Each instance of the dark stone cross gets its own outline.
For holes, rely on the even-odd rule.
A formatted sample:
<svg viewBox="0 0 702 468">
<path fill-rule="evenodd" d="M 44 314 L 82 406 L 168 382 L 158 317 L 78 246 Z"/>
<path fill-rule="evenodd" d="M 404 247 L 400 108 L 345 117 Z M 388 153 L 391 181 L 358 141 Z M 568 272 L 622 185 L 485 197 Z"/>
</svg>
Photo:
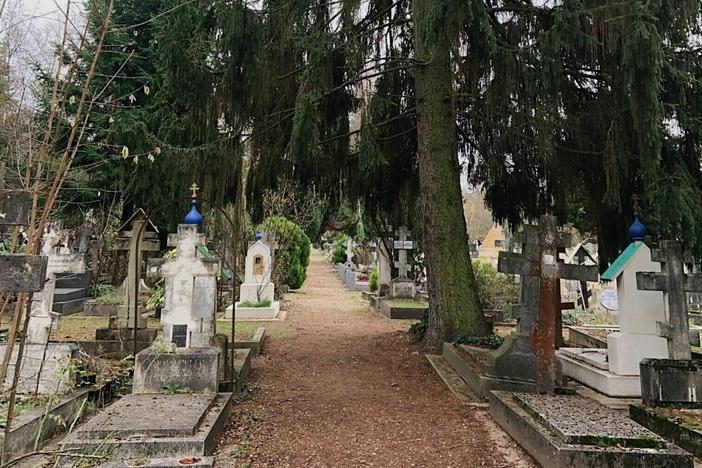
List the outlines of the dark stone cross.
<svg viewBox="0 0 702 468">
<path fill-rule="evenodd" d="M 563 263 L 558 256 L 570 242 L 569 236 L 558 231 L 555 218 L 551 216 L 542 216 L 538 226 L 525 226 L 522 254 L 507 252 L 499 252 L 498 270 L 504 273 L 521 275 L 521 304 L 515 310 L 518 317 L 517 335 L 528 336 L 528 344 L 536 357 L 535 380 L 538 392 L 553 393 L 558 374 L 557 360 L 555 355 L 557 323 L 562 306 L 560 296 L 560 279 L 566 279 L 584 281 L 598 281 L 598 266 L 573 265 Z M 495 365 L 499 368 L 499 359 L 504 357 L 507 353 L 498 354 Z M 525 372 L 526 365 L 524 369 L 511 369 L 518 373 Z M 509 370 L 502 368 L 503 373 Z"/>
<path fill-rule="evenodd" d="M 46 279 L 47 257 L 20 255 L 6 255 L 0 257 L 0 292 L 4 293 L 27 292 L 37 292 L 42 290 Z M 0 225 L 8 225 L 13 226 L 26 225 L 31 201 L 30 193 L 23 191 L 1 191 L 0 196 Z"/>
<path fill-rule="evenodd" d="M 638 290 L 662 291 L 667 305 L 666 315 L 669 322 L 659 324 L 661 336 L 667 338 L 668 344 L 669 358 L 676 360 L 691 360 L 691 353 L 689 335 L 687 300 L 687 292 L 702 292 L 702 274 L 684 274 L 684 267 L 685 263 L 680 243 L 676 241 L 662 240 L 659 244 L 659 248 L 651 250 L 651 260 L 661 264 L 661 273 L 653 272 L 636 272 Z"/>
</svg>

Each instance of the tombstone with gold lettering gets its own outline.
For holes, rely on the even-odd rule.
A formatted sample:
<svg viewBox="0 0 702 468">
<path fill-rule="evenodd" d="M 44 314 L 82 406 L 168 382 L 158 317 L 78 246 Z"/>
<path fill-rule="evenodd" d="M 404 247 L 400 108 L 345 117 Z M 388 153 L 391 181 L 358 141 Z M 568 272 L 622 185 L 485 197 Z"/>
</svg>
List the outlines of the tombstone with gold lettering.
<svg viewBox="0 0 702 468">
<path fill-rule="evenodd" d="M 277 317 L 279 312 L 279 302 L 274 300 L 275 286 L 271 278 L 273 266 L 271 251 L 268 245 L 263 242 L 261 234 L 257 233 L 255 242 L 248 248 L 245 264 L 245 281 L 240 287 L 240 299 L 234 306 L 229 306 L 226 311 L 226 318 L 231 318 L 235 307 L 236 319 L 273 319 Z"/>
</svg>

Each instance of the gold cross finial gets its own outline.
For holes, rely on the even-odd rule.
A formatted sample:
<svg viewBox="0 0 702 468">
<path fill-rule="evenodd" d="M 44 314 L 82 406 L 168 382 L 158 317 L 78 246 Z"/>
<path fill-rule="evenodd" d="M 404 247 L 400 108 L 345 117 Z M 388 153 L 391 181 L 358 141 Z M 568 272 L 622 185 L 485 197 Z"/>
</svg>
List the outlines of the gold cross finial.
<svg viewBox="0 0 702 468">
<path fill-rule="evenodd" d="M 197 198 L 197 193 L 199 189 L 199 186 L 195 183 L 194 183 L 190 186 L 191 194 L 192 198 Z"/>
</svg>

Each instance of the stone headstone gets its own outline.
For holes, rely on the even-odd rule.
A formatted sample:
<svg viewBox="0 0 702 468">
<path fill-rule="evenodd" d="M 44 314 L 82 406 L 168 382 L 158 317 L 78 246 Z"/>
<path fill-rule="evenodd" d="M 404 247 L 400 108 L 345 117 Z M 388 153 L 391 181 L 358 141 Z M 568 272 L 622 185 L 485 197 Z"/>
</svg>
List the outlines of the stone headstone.
<svg viewBox="0 0 702 468">
<path fill-rule="evenodd" d="M 273 260 L 270 247 L 261 238 L 249 247 L 245 262 L 245 276 L 244 281 L 240 286 L 240 300 L 233 306 L 228 306 L 225 318 L 231 318 L 236 307 L 236 317 L 242 319 L 276 318 L 279 311 L 279 303 L 275 299 L 275 285 L 272 279 Z M 270 300 L 270 304 L 266 306 L 261 304 Z"/>
<path fill-rule="evenodd" d="M 661 291 L 666 305 L 666 317 L 661 321 L 657 323 L 659 334 L 667 339 L 669 358 L 675 360 L 691 360 L 687 303 L 687 292 L 702 292 L 702 274 L 685 274 L 683 255 L 679 241 L 661 240 L 659 248 L 651 250 L 651 260 L 660 263 L 660 271 L 636 272 L 636 284 L 638 289 L 646 291 Z"/>
<path fill-rule="evenodd" d="M 392 254 L 392 250 L 388 248 L 388 244 L 392 245 L 392 239 L 379 239 L 378 244 L 378 292 L 379 296 L 384 296 L 388 294 L 391 286 L 392 278 L 392 269 L 391 264 Z"/>
<path fill-rule="evenodd" d="M 198 233 L 198 226 L 191 224 L 179 224 L 176 238 L 176 257 L 172 259 L 163 259 L 149 260 L 147 272 L 148 277 L 165 277 L 165 304 L 162 312 L 161 323 L 165 340 L 179 347 L 192 348 L 205 348 L 210 346 L 214 331 L 214 319 L 217 299 L 216 276 L 221 268 L 219 259 L 201 258 L 197 252 L 197 245 L 205 245 L 205 235 Z"/>
<path fill-rule="evenodd" d="M 397 260 L 394 264 L 398 271 L 398 276 L 392 280 L 391 287 L 391 297 L 396 298 L 407 298 L 414 299 L 416 292 L 414 280 L 409 277 L 410 266 L 408 262 L 408 252 L 414 249 L 414 242 L 409 239 L 411 233 L 405 226 L 401 226 L 396 232 L 396 238 L 392 246 L 397 253 Z"/>
<path fill-rule="evenodd" d="M 48 343 L 51 330 L 56 326 L 56 321 L 59 315 L 52 310 L 56 285 L 56 275 L 63 273 L 80 274 L 85 272 L 85 264 L 83 255 L 75 253 L 60 253 L 61 248 L 57 246 L 63 234 L 57 225 L 49 225 L 43 238 L 42 253 L 48 258 L 46 280 L 42 291 L 34 294 L 31 311 L 27 328 L 27 343 L 44 345 Z"/>
</svg>

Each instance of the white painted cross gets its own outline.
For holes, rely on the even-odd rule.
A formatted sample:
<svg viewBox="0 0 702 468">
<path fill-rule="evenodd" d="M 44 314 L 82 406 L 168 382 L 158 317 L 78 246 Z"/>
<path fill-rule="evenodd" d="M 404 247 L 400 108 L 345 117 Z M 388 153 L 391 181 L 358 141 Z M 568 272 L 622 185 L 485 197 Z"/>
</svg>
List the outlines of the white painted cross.
<svg viewBox="0 0 702 468">
<path fill-rule="evenodd" d="M 214 321 L 217 294 L 216 277 L 221 267 L 219 259 L 201 258 L 197 253 L 197 245 L 205 245 L 205 235 L 197 232 L 198 225 L 180 224 L 176 236 L 169 236 L 169 246 L 173 240 L 176 245 L 176 257 L 172 259 L 163 259 L 149 260 L 147 273 L 149 277 L 164 277 L 166 290 L 165 303 L 161 320 L 165 341 L 175 343 L 177 347 L 200 348 L 209 347 L 214 333 Z"/>
<path fill-rule="evenodd" d="M 398 270 L 398 279 L 408 279 L 409 267 L 407 261 L 407 252 L 414 249 L 414 242 L 408 239 L 411 235 L 411 231 L 408 231 L 405 226 L 401 226 L 394 234 L 399 238 L 394 241 L 394 249 L 398 251 L 398 261 L 395 262 L 395 266 Z"/>
</svg>

